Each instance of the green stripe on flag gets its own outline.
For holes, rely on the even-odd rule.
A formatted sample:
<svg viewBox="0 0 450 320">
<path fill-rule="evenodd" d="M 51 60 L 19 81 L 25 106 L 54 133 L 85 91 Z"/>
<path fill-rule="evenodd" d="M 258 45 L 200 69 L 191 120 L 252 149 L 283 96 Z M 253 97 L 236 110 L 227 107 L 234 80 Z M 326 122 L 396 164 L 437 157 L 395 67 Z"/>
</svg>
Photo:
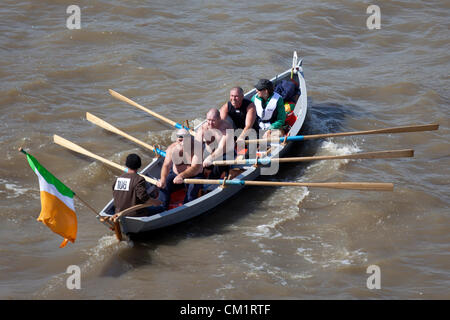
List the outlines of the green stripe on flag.
<svg viewBox="0 0 450 320">
<path fill-rule="evenodd" d="M 38 171 L 43 178 L 47 181 L 47 183 L 54 185 L 59 192 L 63 195 L 68 197 L 73 198 L 74 194 L 73 191 L 66 186 L 55 177 L 46 169 L 31 155 L 27 153 L 26 155 L 29 163 L 31 167 L 34 171 Z"/>
</svg>

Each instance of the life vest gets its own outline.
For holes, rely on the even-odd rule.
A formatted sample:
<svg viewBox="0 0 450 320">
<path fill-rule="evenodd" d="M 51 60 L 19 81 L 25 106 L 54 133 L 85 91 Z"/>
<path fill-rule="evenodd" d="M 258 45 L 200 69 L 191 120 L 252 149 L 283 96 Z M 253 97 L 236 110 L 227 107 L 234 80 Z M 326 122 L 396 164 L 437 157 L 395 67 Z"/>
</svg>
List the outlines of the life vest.
<svg viewBox="0 0 450 320">
<path fill-rule="evenodd" d="M 278 100 L 282 97 L 277 93 L 275 91 L 270 99 L 267 103 L 264 109 L 262 105 L 262 101 L 256 94 L 255 97 L 254 102 L 258 119 L 259 127 L 261 129 L 266 130 L 270 127 L 271 123 L 275 122 L 277 117 L 277 112 L 276 112 Z"/>
</svg>

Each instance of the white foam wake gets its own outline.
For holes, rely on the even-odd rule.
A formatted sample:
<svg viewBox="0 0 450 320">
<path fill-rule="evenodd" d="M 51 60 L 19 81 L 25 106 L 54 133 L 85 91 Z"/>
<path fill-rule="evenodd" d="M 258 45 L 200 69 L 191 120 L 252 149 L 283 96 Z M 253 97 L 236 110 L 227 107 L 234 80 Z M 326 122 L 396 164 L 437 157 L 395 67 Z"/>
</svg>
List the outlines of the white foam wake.
<svg viewBox="0 0 450 320">
<path fill-rule="evenodd" d="M 305 187 L 299 188 L 294 191 L 292 187 L 281 187 L 273 194 L 268 198 L 265 206 L 270 212 L 270 220 L 266 223 L 258 225 L 255 228 L 243 233 L 251 237 L 276 238 L 283 235 L 277 230 L 277 226 L 282 224 L 291 219 L 297 217 L 299 213 L 298 206 L 310 193 L 309 189 Z M 317 161 L 308 166 L 301 176 L 294 179 L 299 182 L 317 182 L 328 179 L 328 175 L 336 173 L 340 167 L 351 161 L 347 159 L 335 160 Z M 361 151 L 357 145 L 351 145 L 333 142 L 334 141 L 324 141 L 320 146 L 316 156 L 323 155 L 344 155 L 354 153 Z"/>
</svg>

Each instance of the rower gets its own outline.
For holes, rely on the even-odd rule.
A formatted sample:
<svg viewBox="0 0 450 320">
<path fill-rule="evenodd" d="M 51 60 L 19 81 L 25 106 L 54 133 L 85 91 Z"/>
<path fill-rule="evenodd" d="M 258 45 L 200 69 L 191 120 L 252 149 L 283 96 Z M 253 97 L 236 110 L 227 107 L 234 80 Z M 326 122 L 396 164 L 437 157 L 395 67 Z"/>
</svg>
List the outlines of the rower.
<svg viewBox="0 0 450 320">
<path fill-rule="evenodd" d="M 197 131 L 195 139 L 196 139 L 197 143 L 202 143 L 205 148 L 205 155 L 208 154 L 204 159 L 202 164 L 209 178 L 217 178 L 219 177 L 228 171 L 228 166 L 213 166 L 212 163 L 214 160 L 223 158 L 224 154 L 230 153 L 233 154 L 234 145 L 233 136 L 233 132 L 231 124 L 227 121 L 220 118 L 220 113 L 217 109 L 213 108 L 206 113 L 206 121 Z"/>
<path fill-rule="evenodd" d="M 248 133 L 250 129 L 258 130 L 258 125 L 256 121 L 256 110 L 255 106 L 251 100 L 244 98 L 244 93 L 242 87 L 234 87 L 230 90 L 229 101 L 222 106 L 220 110 L 220 116 L 222 120 L 231 119 L 234 125 L 234 129 L 243 129 L 241 133 L 239 134 L 238 139 L 243 139 Z"/>
<path fill-rule="evenodd" d="M 257 117 L 257 122 L 260 130 L 265 130 L 263 137 L 269 139 L 271 135 L 284 136 L 284 128 L 286 115 L 283 98 L 278 93 L 274 92 L 273 83 L 269 80 L 261 78 L 255 86 L 256 90 L 256 94 L 252 98 L 252 102 L 255 104 Z"/>
<path fill-rule="evenodd" d="M 184 188 L 186 189 L 186 194 L 184 198 L 183 203 L 189 202 L 197 198 L 200 189 L 203 186 L 199 184 L 184 184 L 183 180 L 186 178 L 191 178 L 195 179 L 204 177 L 202 171 L 201 152 L 193 152 L 197 150 L 194 137 L 190 135 L 188 131 L 184 129 L 180 129 L 175 133 L 177 134 L 176 141 L 170 145 L 166 151 L 166 155 L 161 170 L 160 179 L 157 185 L 160 189 L 160 193 L 159 198 L 162 202 L 163 207 L 167 210 L 170 200 L 170 195 L 175 191 Z"/>
<path fill-rule="evenodd" d="M 112 219 L 116 218 L 116 214 L 130 207 L 140 204 L 149 204 L 149 206 L 129 213 L 128 216 L 149 216 L 162 211 L 160 206 L 161 202 L 154 199 L 158 197 L 157 189 L 153 186 L 154 189 L 147 190 L 145 178 L 137 174 L 137 170 L 141 167 L 141 158 L 136 154 L 132 153 L 127 156 L 125 165 L 127 169 L 126 172 L 116 179 L 112 187 L 115 211 L 115 214 Z"/>
</svg>

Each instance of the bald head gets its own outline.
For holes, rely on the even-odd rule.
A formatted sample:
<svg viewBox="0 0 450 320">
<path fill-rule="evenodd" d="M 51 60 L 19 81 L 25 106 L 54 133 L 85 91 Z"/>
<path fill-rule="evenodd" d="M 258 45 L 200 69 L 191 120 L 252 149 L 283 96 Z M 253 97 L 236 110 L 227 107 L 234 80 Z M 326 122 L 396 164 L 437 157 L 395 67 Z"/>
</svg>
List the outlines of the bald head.
<svg viewBox="0 0 450 320">
<path fill-rule="evenodd" d="M 209 118 L 220 119 L 220 114 L 219 110 L 215 108 L 211 108 L 207 113 L 206 115 L 207 119 Z"/>
<path fill-rule="evenodd" d="M 221 121 L 220 117 L 220 113 L 218 109 L 213 108 L 209 110 L 206 115 L 206 121 L 209 128 L 217 128 L 219 125 Z"/>
</svg>

